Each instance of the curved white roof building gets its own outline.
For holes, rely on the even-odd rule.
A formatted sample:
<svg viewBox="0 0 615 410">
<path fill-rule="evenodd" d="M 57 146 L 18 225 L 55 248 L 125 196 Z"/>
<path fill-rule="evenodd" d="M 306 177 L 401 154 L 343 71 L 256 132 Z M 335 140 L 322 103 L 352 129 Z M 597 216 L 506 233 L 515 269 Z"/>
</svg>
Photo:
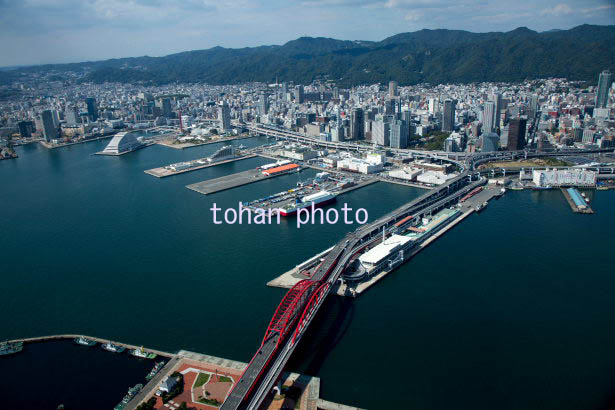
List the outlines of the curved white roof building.
<svg viewBox="0 0 615 410">
<path fill-rule="evenodd" d="M 115 135 L 110 142 L 100 154 L 113 155 L 119 155 L 128 152 L 133 151 L 136 149 L 141 148 L 144 144 L 139 138 L 139 133 L 135 131 L 130 131 L 126 132 L 121 132 Z"/>
</svg>

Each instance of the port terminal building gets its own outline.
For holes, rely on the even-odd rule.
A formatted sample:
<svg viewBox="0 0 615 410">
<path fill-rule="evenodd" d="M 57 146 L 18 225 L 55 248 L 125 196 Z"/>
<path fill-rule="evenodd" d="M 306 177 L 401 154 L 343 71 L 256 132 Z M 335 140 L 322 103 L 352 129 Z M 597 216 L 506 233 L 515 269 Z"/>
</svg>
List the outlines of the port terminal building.
<svg viewBox="0 0 615 410">
<path fill-rule="evenodd" d="M 410 219 L 399 221 L 407 226 L 398 225 L 398 231 L 360 256 L 352 263 L 344 274 L 343 279 L 348 282 L 355 283 L 367 280 L 384 270 L 389 271 L 394 269 L 410 257 L 414 247 L 434 234 L 460 215 L 461 211 L 456 208 L 447 208 L 430 217 Z"/>
<path fill-rule="evenodd" d="M 109 143 L 101 153 L 105 155 L 120 155 L 124 153 L 130 152 L 140 148 L 144 145 L 142 138 L 139 132 L 135 131 L 130 131 L 126 132 L 121 132 L 115 135 Z"/>
<path fill-rule="evenodd" d="M 532 176 L 532 180 L 537 187 L 572 187 L 595 187 L 597 176 L 596 172 L 582 169 L 575 169 L 563 170 L 553 169 L 551 170 L 534 170 Z"/>
</svg>

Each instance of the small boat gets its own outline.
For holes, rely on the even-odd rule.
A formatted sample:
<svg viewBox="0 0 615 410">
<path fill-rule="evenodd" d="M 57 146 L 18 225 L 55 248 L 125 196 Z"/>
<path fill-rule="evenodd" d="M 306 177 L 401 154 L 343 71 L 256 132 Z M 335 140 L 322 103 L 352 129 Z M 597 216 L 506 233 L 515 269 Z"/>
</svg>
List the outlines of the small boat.
<svg viewBox="0 0 615 410">
<path fill-rule="evenodd" d="M 133 387 L 128 389 L 127 393 L 119 404 L 114 407 L 114 410 L 123 410 L 130 401 L 131 400 L 142 390 L 143 386 L 142 384 L 138 384 Z"/>
<path fill-rule="evenodd" d="M 513 190 L 523 190 L 524 188 L 523 186 L 515 185 L 514 185 L 510 188 Z"/>
<path fill-rule="evenodd" d="M 90 347 L 95 345 L 98 343 L 95 341 L 82 336 L 81 336 L 74 339 L 74 342 L 79 345 L 86 346 Z"/>
<path fill-rule="evenodd" d="M 7 342 L 9 341 L 0 343 L 0 356 L 14 354 L 22 351 L 23 347 L 23 342 Z"/>
<path fill-rule="evenodd" d="M 600 190 L 607 190 L 610 189 L 606 186 L 599 186 L 595 189 Z"/>
<path fill-rule="evenodd" d="M 150 380 L 164 367 L 165 364 L 162 360 L 161 362 L 157 362 L 150 372 L 146 375 L 145 379 L 149 381 Z"/>
<path fill-rule="evenodd" d="M 532 189 L 535 190 L 548 190 L 552 189 L 552 187 L 547 185 L 548 186 L 533 186 Z"/>
<path fill-rule="evenodd" d="M 102 345 L 102 348 L 108 351 L 116 353 L 122 353 L 125 349 L 124 347 L 117 345 L 111 342 L 109 342 Z"/>
<path fill-rule="evenodd" d="M 486 207 L 488 203 L 486 202 L 484 202 L 481 204 L 476 205 L 475 210 L 476 212 L 480 212 L 481 211 Z"/>
<path fill-rule="evenodd" d="M 149 359 L 153 359 L 157 357 L 157 355 L 156 354 L 144 351 L 143 347 L 142 347 L 135 349 L 130 350 L 130 354 L 137 357 Z"/>
</svg>

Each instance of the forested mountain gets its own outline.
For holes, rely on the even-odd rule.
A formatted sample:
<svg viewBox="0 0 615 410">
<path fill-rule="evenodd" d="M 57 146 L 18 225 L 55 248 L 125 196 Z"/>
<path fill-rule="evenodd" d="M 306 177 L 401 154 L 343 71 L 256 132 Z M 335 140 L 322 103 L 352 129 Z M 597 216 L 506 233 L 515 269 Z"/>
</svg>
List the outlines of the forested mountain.
<svg viewBox="0 0 615 410">
<path fill-rule="evenodd" d="M 599 72 L 605 69 L 615 70 L 615 26 L 582 25 L 569 30 L 555 30 L 539 33 L 522 27 L 509 32 L 474 33 L 456 30 L 423 30 L 395 35 L 379 42 L 361 41 L 345 41 L 326 38 L 303 37 L 280 46 L 265 46 L 236 49 L 217 47 L 209 49 L 184 52 L 161 57 L 143 57 L 112 59 L 104 61 L 36 66 L 0 71 L 0 77 L 5 80 L 17 78 L 22 72 L 67 71 L 87 71 L 84 81 L 98 82 L 138 82 L 152 84 L 164 84 L 172 82 L 204 82 L 212 84 L 241 83 L 255 81 L 271 82 L 276 80 L 307 84 L 318 78 L 326 78 L 344 86 L 397 80 L 400 84 L 494 81 L 519 81 L 527 78 L 566 77 L 570 79 L 596 81 Z"/>
</svg>

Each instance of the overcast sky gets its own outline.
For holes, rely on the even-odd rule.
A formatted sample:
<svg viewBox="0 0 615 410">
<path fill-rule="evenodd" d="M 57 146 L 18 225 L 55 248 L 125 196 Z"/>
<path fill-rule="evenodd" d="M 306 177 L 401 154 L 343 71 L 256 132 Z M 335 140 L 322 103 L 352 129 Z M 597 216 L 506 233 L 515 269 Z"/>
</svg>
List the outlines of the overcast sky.
<svg viewBox="0 0 615 410">
<path fill-rule="evenodd" d="M 539 32 L 555 28 L 566 29 L 582 24 L 615 24 L 615 0 L 383 0 L 94 0 L 0 0 L 0 66 L 81 61 L 144 55 L 159 56 L 181 51 L 209 48 L 218 45 L 232 48 L 270 44 L 281 44 L 301 36 L 321 36 L 352 40 L 381 40 L 393 34 L 429 28 L 463 29 L 476 32 L 508 31 L 523 25 Z"/>
</svg>

